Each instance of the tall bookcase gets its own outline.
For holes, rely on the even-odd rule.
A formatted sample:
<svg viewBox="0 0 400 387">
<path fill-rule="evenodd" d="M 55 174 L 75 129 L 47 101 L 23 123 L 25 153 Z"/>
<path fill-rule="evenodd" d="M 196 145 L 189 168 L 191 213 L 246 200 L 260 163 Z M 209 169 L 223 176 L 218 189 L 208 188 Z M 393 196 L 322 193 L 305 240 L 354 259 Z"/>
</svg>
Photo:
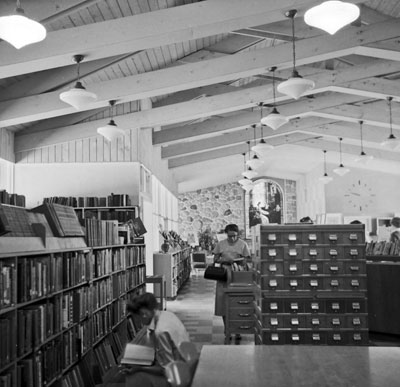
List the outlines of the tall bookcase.
<svg viewBox="0 0 400 387">
<path fill-rule="evenodd" d="M 255 311 L 256 317 L 255 340 L 256 344 L 301 344 L 366 345 L 368 340 L 367 289 L 364 225 L 312 225 L 292 225 L 256 226 L 254 235 L 256 282 L 256 302 Z"/>
<path fill-rule="evenodd" d="M 179 290 L 189 277 L 191 269 L 190 255 L 191 249 L 189 246 L 179 251 L 168 253 L 153 253 L 153 270 L 155 275 L 164 275 L 166 282 L 166 297 L 171 298 L 175 298 Z"/>
<path fill-rule="evenodd" d="M 7 387 L 26 386 L 37 387 L 41 386 L 84 387 L 98 384 L 112 366 L 116 364 L 125 344 L 129 339 L 130 323 L 126 317 L 125 304 L 128 299 L 145 291 L 145 245 L 122 245 L 93 247 L 77 246 L 76 238 L 70 238 L 72 248 L 58 248 L 12 253 L 13 245 L 18 252 L 21 238 L 3 238 L 2 245 L 8 244 L 7 253 L 0 253 L 0 335 L 1 339 L 0 352 L 0 384 Z M 60 238 L 64 247 L 68 245 L 67 240 Z M 40 246 L 38 242 L 32 246 Z"/>
</svg>

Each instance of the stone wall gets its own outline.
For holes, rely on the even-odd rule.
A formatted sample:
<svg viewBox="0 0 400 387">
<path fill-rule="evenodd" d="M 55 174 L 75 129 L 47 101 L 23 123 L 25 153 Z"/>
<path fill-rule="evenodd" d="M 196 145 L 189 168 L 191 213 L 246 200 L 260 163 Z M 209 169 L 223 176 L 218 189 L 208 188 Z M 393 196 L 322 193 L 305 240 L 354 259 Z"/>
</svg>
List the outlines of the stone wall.
<svg viewBox="0 0 400 387">
<path fill-rule="evenodd" d="M 245 193 L 241 188 L 238 183 L 229 183 L 218 186 L 202 189 L 190 192 L 183 193 L 179 195 L 179 234 L 185 239 L 191 241 L 190 235 L 193 234 L 196 240 L 199 232 L 209 230 L 217 233 L 223 230 L 227 224 L 234 223 L 238 225 L 240 230 L 244 233 L 245 209 L 244 210 Z M 291 223 L 297 221 L 296 189 L 296 182 L 291 180 L 275 179 L 270 179 L 277 182 L 282 187 L 284 194 L 285 222 Z"/>
<path fill-rule="evenodd" d="M 189 234 L 193 234 L 196 238 L 199 232 L 209 229 L 213 232 L 219 232 L 224 229 L 227 224 L 236 223 L 242 231 L 244 228 L 244 192 L 241 188 L 238 183 L 230 183 L 207 188 L 185 193 L 179 195 L 179 233 L 184 238 L 188 238 Z"/>
</svg>

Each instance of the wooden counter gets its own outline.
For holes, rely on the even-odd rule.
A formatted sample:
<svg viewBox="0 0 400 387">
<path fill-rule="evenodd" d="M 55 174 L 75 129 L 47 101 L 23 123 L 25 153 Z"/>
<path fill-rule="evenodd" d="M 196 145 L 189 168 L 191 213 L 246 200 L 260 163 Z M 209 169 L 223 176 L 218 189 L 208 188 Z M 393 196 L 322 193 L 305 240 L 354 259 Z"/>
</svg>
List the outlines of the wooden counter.
<svg viewBox="0 0 400 387">
<path fill-rule="evenodd" d="M 296 346 L 292 345 L 274 346 L 263 345 L 259 346 L 245 345 L 241 346 L 205 345 L 202 349 L 196 372 L 193 380 L 192 387 L 207 387 L 211 386 L 226 387 L 258 387 L 262 386 L 275 387 L 336 387 L 340 386 L 365 387 L 399 387 L 400 373 L 400 347 L 319 346 Z"/>
</svg>

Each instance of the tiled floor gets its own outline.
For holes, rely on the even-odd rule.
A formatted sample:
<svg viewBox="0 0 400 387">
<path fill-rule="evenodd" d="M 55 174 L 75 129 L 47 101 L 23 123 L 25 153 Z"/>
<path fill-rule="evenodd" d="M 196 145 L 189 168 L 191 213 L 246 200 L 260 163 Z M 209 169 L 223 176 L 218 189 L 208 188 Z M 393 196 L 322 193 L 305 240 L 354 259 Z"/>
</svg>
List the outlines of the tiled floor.
<svg viewBox="0 0 400 387">
<path fill-rule="evenodd" d="M 199 270 L 197 276 L 195 272 L 185 284 L 174 301 L 167 301 L 167 309 L 175 313 L 181 319 L 189 333 L 191 341 L 194 342 L 199 349 L 205 344 L 224 344 L 224 331 L 222 317 L 214 316 L 215 281 L 207 280 L 203 279 L 203 271 Z M 242 340 L 238 341 L 233 340 L 230 344 L 237 345 L 254 344 L 254 335 L 242 335 Z"/>
<path fill-rule="evenodd" d="M 214 316 L 215 281 L 205 280 L 203 277 L 203 271 L 198 270 L 198 273 L 193 273 L 189 280 L 185 284 L 174 301 L 167 301 L 167 309 L 175 313 L 181 319 L 188 331 L 192 342 L 194 342 L 199 351 L 204 344 L 224 344 L 224 338 L 222 318 L 218 316 Z M 395 336 L 370 333 L 370 345 L 376 346 L 400 346 L 400 336 Z M 254 335 L 243 335 L 241 341 L 232 341 L 230 345 L 254 345 Z"/>
</svg>

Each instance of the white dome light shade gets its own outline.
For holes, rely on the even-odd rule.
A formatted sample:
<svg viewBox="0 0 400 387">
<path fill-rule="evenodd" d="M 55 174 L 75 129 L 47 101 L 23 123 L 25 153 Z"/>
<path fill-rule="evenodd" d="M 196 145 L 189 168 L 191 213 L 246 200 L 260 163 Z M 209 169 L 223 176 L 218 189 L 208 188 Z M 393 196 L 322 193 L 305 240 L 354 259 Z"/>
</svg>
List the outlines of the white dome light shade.
<svg viewBox="0 0 400 387">
<path fill-rule="evenodd" d="M 261 139 L 260 142 L 252 147 L 251 150 L 259 154 L 263 152 L 269 151 L 275 148 L 271 145 L 266 143 L 264 139 Z"/>
<path fill-rule="evenodd" d="M 106 125 L 97 129 L 97 132 L 104 137 L 110 142 L 114 140 L 118 137 L 124 134 L 124 130 L 117 127 L 117 126 L 113 120 L 109 120 L 111 121 Z"/>
<path fill-rule="evenodd" d="M 281 83 L 277 86 L 277 90 L 281 93 L 286 95 L 297 100 L 305 93 L 315 88 L 315 82 L 311 80 L 303 78 L 295 71 L 289 79 Z"/>
<path fill-rule="evenodd" d="M 274 130 L 276 130 L 283 125 L 289 121 L 288 118 L 278 112 L 276 108 L 274 107 L 270 114 L 269 114 L 261 119 L 261 124 L 271 127 Z"/>
<path fill-rule="evenodd" d="M 326 1 L 319 5 L 311 8 L 304 13 L 304 22 L 309 25 L 323 30 L 332 35 L 336 33 L 338 30 L 351 23 L 359 17 L 360 13 L 359 7 L 353 4 L 340 1 Z"/>
<path fill-rule="evenodd" d="M 250 168 L 249 169 L 241 173 L 242 175 L 243 176 L 248 179 L 252 179 L 258 175 L 258 172 L 254 171 Z"/>
<path fill-rule="evenodd" d="M 319 179 L 322 183 L 327 184 L 333 180 L 334 179 L 326 174 L 328 173 L 326 173 L 321 177 Z"/>
<path fill-rule="evenodd" d="M 16 14 L 13 15 L 0 17 L 0 38 L 6 41 L 18 49 L 19 49 L 27 45 L 41 41 L 45 39 L 47 33 L 45 27 L 41 24 L 33 20 L 26 17 L 22 8 L 16 8 Z"/>
<path fill-rule="evenodd" d="M 253 170 L 261 167 L 264 163 L 264 161 L 259 159 L 257 156 L 258 155 L 254 155 L 252 159 L 246 161 L 246 165 L 253 169 Z"/>
<path fill-rule="evenodd" d="M 366 165 L 367 163 L 373 159 L 373 156 L 368 155 L 364 152 L 362 151 L 360 154 L 354 161 L 362 165 Z"/>
<path fill-rule="evenodd" d="M 398 150 L 400 147 L 400 140 L 396 138 L 393 134 L 390 134 L 388 138 L 380 144 L 383 147 L 389 150 Z"/>
<path fill-rule="evenodd" d="M 337 168 L 333 169 L 333 172 L 340 176 L 344 176 L 345 175 L 349 172 L 350 172 L 350 169 L 343 166 L 345 165 L 341 164 Z"/>
<path fill-rule="evenodd" d="M 80 82 L 76 82 L 75 87 L 67 91 L 61 93 L 59 97 L 64 102 L 72 106 L 76 109 L 79 110 L 96 101 L 98 97 L 94 93 L 87 91 Z"/>
<path fill-rule="evenodd" d="M 238 180 L 238 183 L 242 186 L 252 185 L 252 183 L 253 185 L 252 180 L 245 178 Z"/>
<path fill-rule="evenodd" d="M 250 192 L 253 188 L 253 184 L 249 185 L 242 186 L 242 189 L 246 191 L 246 192 Z"/>
</svg>

